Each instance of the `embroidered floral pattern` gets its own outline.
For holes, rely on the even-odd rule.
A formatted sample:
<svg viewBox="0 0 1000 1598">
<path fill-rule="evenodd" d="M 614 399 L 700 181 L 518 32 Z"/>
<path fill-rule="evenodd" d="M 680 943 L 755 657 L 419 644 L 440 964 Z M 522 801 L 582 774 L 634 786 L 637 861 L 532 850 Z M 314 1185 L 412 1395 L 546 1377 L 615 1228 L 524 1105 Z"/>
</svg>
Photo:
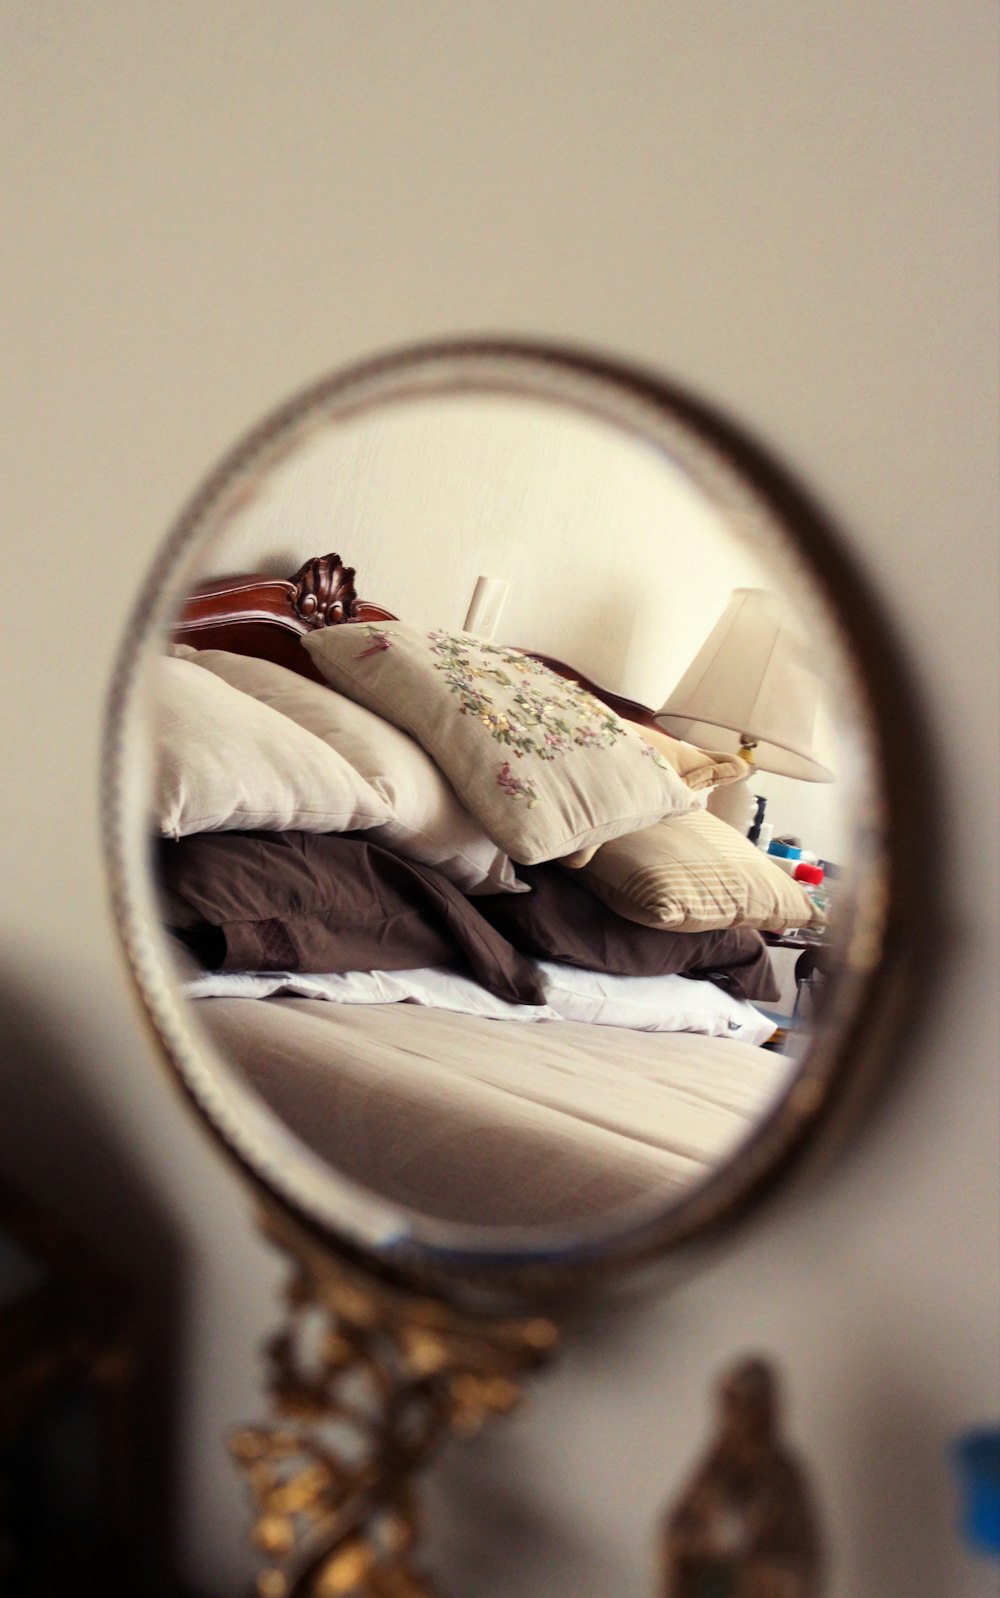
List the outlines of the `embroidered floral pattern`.
<svg viewBox="0 0 1000 1598">
<path fill-rule="evenodd" d="M 528 781 L 518 776 L 513 772 L 509 762 L 505 762 L 497 774 L 496 780 L 499 787 L 511 798 L 526 800 L 528 809 L 532 807 L 538 802 L 538 795 L 533 785 Z"/>
<path fill-rule="evenodd" d="M 643 756 L 652 759 L 655 764 L 661 769 L 666 770 L 672 770 L 670 763 L 664 758 L 654 746 L 643 741 L 643 746 L 640 752 Z"/>
<path fill-rule="evenodd" d="M 575 747 L 612 747 L 627 731 L 618 717 L 577 683 L 564 679 L 516 650 L 437 630 L 428 634 L 437 665 L 457 699 L 462 713 L 474 716 L 498 742 L 510 747 L 516 758 L 532 753 L 547 761 L 568 753 Z M 509 690 L 499 707 L 494 696 L 496 688 Z"/>
<path fill-rule="evenodd" d="M 387 650 L 391 647 L 392 641 L 390 635 L 375 625 L 370 623 L 363 626 L 363 631 L 370 641 L 369 647 L 359 652 L 358 658 L 364 658 Z"/>
<path fill-rule="evenodd" d="M 610 749 L 629 734 L 626 724 L 612 711 L 577 682 L 564 678 L 517 650 L 442 630 L 427 633 L 435 668 L 442 673 L 462 715 L 471 716 L 518 761 L 528 754 L 548 762 L 572 753 L 574 749 Z M 540 800 L 531 780 L 516 774 L 509 759 L 496 771 L 496 784 L 508 797 L 525 802 L 529 809 Z M 392 635 L 371 623 L 362 628 L 370 643 L 358 658 L 377 654 L 392 647 Z M 642 741 L 640 752 L 666 771 L 670 766 L 652 746 Z"/>
</svg>

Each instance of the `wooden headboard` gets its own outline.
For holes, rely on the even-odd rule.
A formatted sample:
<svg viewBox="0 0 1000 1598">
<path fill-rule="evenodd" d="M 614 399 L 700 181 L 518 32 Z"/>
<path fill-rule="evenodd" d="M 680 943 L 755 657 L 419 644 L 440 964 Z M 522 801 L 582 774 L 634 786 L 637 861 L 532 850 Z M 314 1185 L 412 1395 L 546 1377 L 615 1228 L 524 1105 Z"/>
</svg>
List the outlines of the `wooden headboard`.
<svg viewBox="0 0 1000 1598">
<path fill-rule="evenodd" d="M 359 598 L 354 587 L 355 569 L 344 565 L 336 553 L 310 559 L 289 579 L 254 573 L 209 580 L 190 591 L 171 632 L 172 641 L 203 649 L 217 649 L 267 659 L 318 681 L 324 681 L 298 640 L 316 629 L 348 622 L 397 619 L 390 610 Z"/>
<path fill-rule="evenodd" d="M 219 649 L 270 660 L 313 680 L 324 682 L 307 652 L 300 647 L 301 637 L 320 628 L 352 622 L 398 620 L 394 613 L 373 602 L 359 598 L 354 585 L 355 569 L 344 565 L 339 555 L 333 553 L 308 560 L 292 577 L 286 579 L 255 573 L 212 579 L 192 589 L 172 627 L 171 641 L 203 649 Z M 524 651 L 562 676 L 576 681 L 625 719 L 655 727 L 654 713 L 648 707 L 593 683 L 576 669 L 536 651 Z"/>
</svg>

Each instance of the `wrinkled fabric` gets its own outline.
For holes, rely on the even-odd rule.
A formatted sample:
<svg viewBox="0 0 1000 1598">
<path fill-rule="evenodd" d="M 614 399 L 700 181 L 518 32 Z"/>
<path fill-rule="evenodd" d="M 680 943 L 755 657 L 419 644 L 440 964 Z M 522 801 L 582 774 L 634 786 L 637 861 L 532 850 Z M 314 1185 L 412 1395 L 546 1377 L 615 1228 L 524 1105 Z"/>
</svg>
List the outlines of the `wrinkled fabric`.
<svg viewBox="0 0 1000 1598">
<path fill-rule="evenodd" d="M 734 928 L 688 933 L 645 927 L 619 916 L 596 898 L 577 877 L 557 864 L 519 868 L 519 875 L 534 891 L 523 896 L 493 895 L 477 897 L 476 909 L 517 949 L 525 954 L 602 973 L 636 976 L 675 974 L 712 980 L 738 997 L 765 1002 L 777 1000 L 780 992 L 763 939 L 754 928 Z"/>
<path fill-rule="evenodd" d="M 542 1004 L 545 1000 L 538 973 L 450 882 L 430 867 L 407 861 L 357 836 L 286 833 L 210 833 L 160 843 L 158 857 L 162 885 L 197 914 L 198 924 L 179 929 L 178 934 L 207 968 L 234 971 L 344 972 L 354 970 L 397 970 L 462 962 L 488 991 L 513 1003 Z"/>
</svg>

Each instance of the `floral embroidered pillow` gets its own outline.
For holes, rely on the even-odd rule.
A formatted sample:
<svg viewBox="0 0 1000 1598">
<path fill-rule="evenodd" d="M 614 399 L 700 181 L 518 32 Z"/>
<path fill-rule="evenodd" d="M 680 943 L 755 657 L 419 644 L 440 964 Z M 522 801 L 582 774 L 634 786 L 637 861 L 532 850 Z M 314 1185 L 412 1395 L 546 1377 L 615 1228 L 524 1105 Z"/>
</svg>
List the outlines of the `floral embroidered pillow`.
<svg viewBox="0 0 1000 1598">
<path fill-rule="evenodd" d="M 696 796 L 659 752 L 581 685 L 559 676 L 521 652 L 459 633 L 420 629 L 402 622 L 332 626 L 301 640 L 318 669 L 333 687 L 411 734 L 430 755 L 493 841 L 517 862 L 534 865 L 648 826 L 666 815 L 690 811 Z"/>
</svg>

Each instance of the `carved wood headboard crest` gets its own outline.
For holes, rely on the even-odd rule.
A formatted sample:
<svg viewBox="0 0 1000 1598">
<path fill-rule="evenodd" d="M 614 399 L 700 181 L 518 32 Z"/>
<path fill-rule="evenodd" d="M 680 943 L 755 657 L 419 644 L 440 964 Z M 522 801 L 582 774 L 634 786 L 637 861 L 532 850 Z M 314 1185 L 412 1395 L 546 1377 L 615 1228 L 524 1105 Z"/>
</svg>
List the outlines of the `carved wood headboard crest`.
<svg viewBox="0 0 1000 1598">
<path fill-rule="evenodd" d="M 207 580 L 191 590 L 172 628 L 172 640 L 204 649 L 218 649 L 265 658 L 321 681 L 307 653 L 299 647 L 299 637 L 320 628 L 355 621 L 396 619 L 391 611 L 358 597 L 354 584 L 355 568 L 345 566 L 337 553 L 311 558 L 289 580 L 255 573 Z"/>
</svg>

